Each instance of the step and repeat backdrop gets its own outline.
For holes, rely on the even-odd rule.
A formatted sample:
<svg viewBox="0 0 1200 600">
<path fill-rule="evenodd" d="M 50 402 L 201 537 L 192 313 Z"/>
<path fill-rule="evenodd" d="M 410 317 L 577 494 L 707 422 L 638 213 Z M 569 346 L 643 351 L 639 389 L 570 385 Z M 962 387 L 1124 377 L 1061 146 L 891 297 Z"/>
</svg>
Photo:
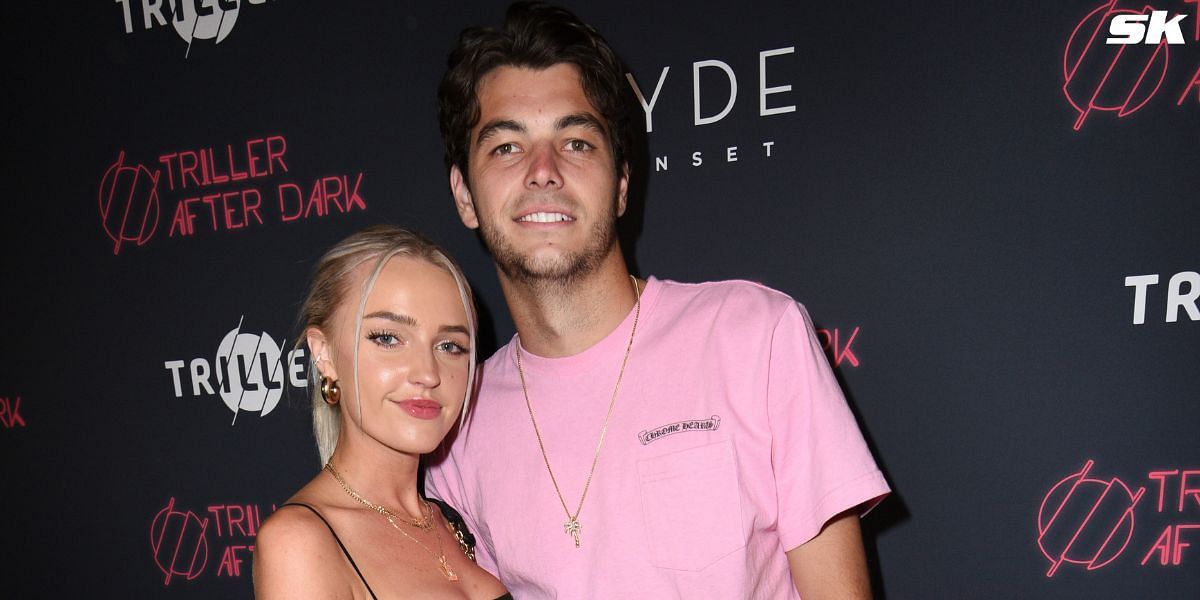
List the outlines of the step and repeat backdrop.
<svg viewBox="0 0 1200 600">
<path fill-rule="evenodd" d="M 689 282 L 733 277 L 761 281 L 807 305 L 855 413 L 896 493 L 863 520 L 874 585 L 880 598 L 1197 598 L 1200 590 L 1200 9 L 1196 0 L 959 2 L 701 2 L 683 5 L 616 0 L 567 4 L 606 35 L 625 60 L 645 120 L 622 241 L 636 273 Z M 295 350 L 296 314 L 314 260 L 334 241 L 366 225 L 389 221 L 423 231 L 456 254 L 473 282 L 484 317 L 481 352 L 486 356 L 514 333 L 490 259 L 453 210 L 436 123 L 434 93 L 451 46 L 462 27 L 501 21 L 505 4 L 490 2 L 325 2 L 294 0 L 100 0 L 11 7 L 6 38 L 9 86 L 4 170 L 9 199 L 1 203 L 4 359 L 0 364 L 4 597 L 249 598 L 256 531 L 264 518 L 320 468 L 310 433 L 304 352 Z"/>
</svg>

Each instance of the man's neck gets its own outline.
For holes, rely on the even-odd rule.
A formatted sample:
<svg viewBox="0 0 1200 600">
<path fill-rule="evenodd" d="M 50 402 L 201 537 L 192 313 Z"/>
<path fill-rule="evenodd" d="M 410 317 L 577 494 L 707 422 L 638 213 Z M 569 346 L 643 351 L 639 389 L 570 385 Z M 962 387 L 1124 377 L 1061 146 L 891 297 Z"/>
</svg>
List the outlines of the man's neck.
<svg viewBox="0 0 1200 600">
<path fill-rule="evenodd" d="M 600 341 L 620 325 L 636 302 L 637 295 L 619 248 L 611 252 L 596 270 L 583 277 L 576 278 L 564 283 L 543 281 L 527 282 L 508 278 L 502 271 L 498 271 L 503 292 L 523 347 L 527 351 L 543 357 L 560 357 L 578 354 Z"/>
</svg>

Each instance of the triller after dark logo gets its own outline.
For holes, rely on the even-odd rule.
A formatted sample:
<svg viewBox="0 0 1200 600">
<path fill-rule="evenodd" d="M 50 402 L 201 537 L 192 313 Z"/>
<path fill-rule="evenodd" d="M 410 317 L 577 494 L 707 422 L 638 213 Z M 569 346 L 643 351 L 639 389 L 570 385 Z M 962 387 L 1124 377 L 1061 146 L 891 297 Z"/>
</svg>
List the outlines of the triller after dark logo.
<svg viewBox="0 0 1200 600">
<path fill-rule="evenodd" d="M 26 427 L 26 423 L 20 412 L 21 400 L 20 396 L 12 397 L 0 397 L 0 428 L 5 429 L 9 429 L 22 428 Z"/>
<path fill-rule="evenodd" d="M 123 150 L 102 177 L 98 195 L 99 207 L 104 231 L 113 242 L 113 254 L 119 254 L 122 244 L 129 242 L 141 247 L 153 237 L 157 229 L 159 218 L 159 196 L 158 191 L 160 172 L 156 170 L 152 171 L 142 164 L 128 165 Z"/>
<path fill-rule="evenodd" d="M 1132 547 L 1142 566 L 1178 567 L 1186 561 L 1185 551 L 1200 537 L 1200 469 L 1173 468 L 1150 470 L 1146 476 L 1148 486 L 1132 486 L 1118 477 L 1107 477 L 1093 473 L 1094 461 L 1088 460 L 1080 470 L 1065 477 L 1052 486 L 1043 499 L 1037 515 L 1037 545 L 1048 562 L 1047 577 L 1052 577 L 1064 567 L 1074 567 L 1092 571 L 1107 567 Z"/>
<path fill-rule="evenodd" d="M 156 162 L 142 163 L 128 160 L 125 150 L 118 152 L 116 161 L 108 167 L 101 178 L 98 194 L 99 211 L 103 229 L 112 242 L 113 254 L 118 254 L 128 244 L 144 246 L 161 230 L 166 230 L 166 237 L 183 239 L 260 228 L 272 223 L 285 223 L 367 210 L 363 190 L 364 171 L 341 171 L 305 180 L 297 180 L 289 165 L 290 158 L 287 137 L 278 134 L 252 137 L 225 144 L 186 148 L 159 153 Z M 169 222 L 161 223 L 168 214 Z"/>
<path fill-rule="evenodd" d="M 817 330 L 816 334 L 831 363 L 835 368 L 840 367 L 845 363 L 858 368 L 861 364 L 860 360 L 855 354 L 852 347 L 860 332 L 861 327 L 855 326 L 852 330 L 835 328 L 822 328 Z"/>
<path fill-rule="evenodd" d="M 207 535 L 208 519 L 203 519 L 191 510 L 181 511 L 175 509 L 175 498 L 171 498 L 165 507 L 157 513 L 151 524 L 150 541 L 155 563 L 164 576 L 164 585 L 170 585 L 173 579 L 178 577 L 188 580 L 194 580 L 207 566 L 209 548 Z"/>
<path fill-rule="evenodd" d="M 1038 545 L 1050 564 L 1047 574 L 1050 578 L 1066 563 L 1084 566 L 1090 571 L 1103 567 L 1111 562 L 1125 550 L 1132 537 L 1134 525 L 1134 510 L 1146 491 L 1143 486 L 1134 491 L 1119 478 L 1099 479 L 1090 474 L 1095 462 L 1089 460 L 1079 472 L 1071 474 L 1060 481 L 1046 494 L 1038 513 Z"/>
<path fill-rule="evenodd" d="M 210 504 L 201 513 L 179 506 L 173 496 L 154 517 L 150 527 L 150 544 L 154 562 L 163 576 L 164 587 L 181 580 L 186 581 L 195 580 L 206 572 L 211 558 L 217 561 L 216 577 L 242 577 L 248 575 L 249 570 L 245 568 L 252 559 L 257 531 L 261 526 L 264 514 L 268 515 L 277 508 L 272 504 L 267 511 L 257 504 Z M 220 552 L 219 559 L 209 552 Z"/>
</svg>

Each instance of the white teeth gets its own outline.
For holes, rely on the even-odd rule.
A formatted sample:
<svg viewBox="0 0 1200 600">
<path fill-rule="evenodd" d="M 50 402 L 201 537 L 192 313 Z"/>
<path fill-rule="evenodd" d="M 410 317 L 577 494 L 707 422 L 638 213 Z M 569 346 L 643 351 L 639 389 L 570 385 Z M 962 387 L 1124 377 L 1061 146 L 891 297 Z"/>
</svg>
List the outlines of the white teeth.
<svg viewBox="0 0 1200 600">
<path fill-rule="evenodd" d="M 545 223 L 562 222 L 573 220 L 569 217 L 561 213 L 537 212 L 522 217 L 517 221 L 524 222 Z"/>
</svg>

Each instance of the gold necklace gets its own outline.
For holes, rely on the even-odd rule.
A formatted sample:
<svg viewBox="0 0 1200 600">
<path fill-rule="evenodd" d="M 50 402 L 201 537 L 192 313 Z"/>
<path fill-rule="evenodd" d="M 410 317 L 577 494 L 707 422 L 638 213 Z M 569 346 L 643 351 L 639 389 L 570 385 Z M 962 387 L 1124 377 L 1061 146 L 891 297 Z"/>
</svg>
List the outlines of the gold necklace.
<svg viewBox="0 0 1200 600">
<path fill-rule="evenodd" d="M 395 520 L 399 519 L 412 526 L 422 530 L 429 530 L 433 524 L 433 517 L 432 508 L 427 500 L 421 499 L 422 507 L 422 519 L 416 519 L 400 516 L 383 506 L 372 503 L 364 498 L 349 486 L 329 461 L 325 467 L 348 495 L 360 503 L 384 516 L 389 522 L 395 525 Z"/>
<path fill-rule="evenodd" d="M 459 578 L 450 565 L 444 553 L 440 537 L 436 531 L 432 532 L 439 548 L 436 553 L 425 543 L 403 530 L 396 522 L 396 515 L 381 505 L 373 504 L 348 485 L 335 468 L 331 461 L 326 463 L 325 469 L 338 483 L 343 490 L 355 500 L 377 512 L 387 520 L 396 531 L 418 544 L 438 562 L 441 573 L 450 581 L 458 581 Z M 432 510 L 428 501 L 421 499 L 422 505 L 425 512 L 421 521 L 417 521 L 399 517 L 408 524 L 423 530 L 432 530 L 433 517 Z"/>
<path fill-rule="evenodd" d="M 628 343 L 596 448 L 590 470 L 578 504 L 574 514 L 570 512 L 554 475 L 530 401 L 521 359 L 520 342 L 515 345 L 516 362 L 527 407 L 544 462 L 556 492 L 567 518 L 564 524 L 564 532 L 573 537 L 576 548 L 581 547 L 580 533 L 581 525 L 578 519 L 588 492 L 598 461 L 599 454 L 603 445 L 621 382 L 630 354 L 640 315 L 640 292 L 636 278 L 630 275 L 634 287 L 636 299 L 635 308 L 635 316 Z"/>
</svg>

